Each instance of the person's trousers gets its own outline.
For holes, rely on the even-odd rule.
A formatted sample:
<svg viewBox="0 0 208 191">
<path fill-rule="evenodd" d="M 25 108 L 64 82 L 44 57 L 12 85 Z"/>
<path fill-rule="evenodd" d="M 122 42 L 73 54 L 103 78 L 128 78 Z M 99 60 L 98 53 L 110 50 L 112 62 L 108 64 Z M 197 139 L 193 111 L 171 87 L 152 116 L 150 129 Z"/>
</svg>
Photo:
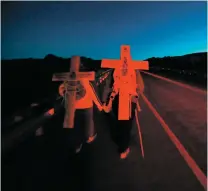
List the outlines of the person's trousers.
<svg viewBox="0 0 208 191">
<path fill-rule="evenodd" d="M 119 148 L 119 152 L 121 153 L 125 151 L 129 146 L 130 145 L 131 133 L 132 128 L 133 124 L 132 123 L 134 118 L 129 119 L 131 120 L 117 120 L 116 125 L 117 138 L 116 141 L 117 139 L 117 144 Z"/>
<path fill-rule="evenodd" d="M 132 101 L 131 112 L 131 118 L 128 120 L 118 120 L 118 111 L 117 106 L 118 108 L 118 104 L 116 101 L 114 104 L 113 110 L 115 118 L 115 122 L 116 140 L 116 144 L 117 144 L 119 148 L 119 152 L 121 153 L 125 151 L 129 146 L 130 145 L 131 133 L 132 128 L 135 115 L 136 103 L 133 103 Z"/>
<path fill-rule="evenodd" d="M 74 124 L 74 128 L 63 128 L 64 133 L 64 137 L 65 143 L 69 148 L 74 149 L 78 147 L 84 142 L 88 139 L 89 136 L 94 135 L 95 131 L 94 127 L 93 114 L 93 107 L 85 109 L 76 109 L 75 114 Z"/>
</svg>

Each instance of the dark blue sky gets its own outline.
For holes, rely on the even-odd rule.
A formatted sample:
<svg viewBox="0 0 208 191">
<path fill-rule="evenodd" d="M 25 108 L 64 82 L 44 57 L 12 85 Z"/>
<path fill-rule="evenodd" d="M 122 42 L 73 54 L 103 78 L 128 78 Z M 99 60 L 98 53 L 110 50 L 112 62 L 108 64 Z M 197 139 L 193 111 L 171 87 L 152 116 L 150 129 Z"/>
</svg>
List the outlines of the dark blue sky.
<svg viewBox="0 0 208 191">
<path fill-rule="evenodd" d="M 71 55 L 77 55 L 89 57 L 94 59 L 109 58 L 119 58 L 121 44 L 129 44 L 131 47 L 131 54 L 134 59 L 145 59 L 151 57 L 175 56 L 190 53 L 207 51 L 207 39 L 206 41 L 207 29 L 206 2 L 135 2 L 107 2 L 2 2 L 2 22 L 2 40 L 2 59 L 21 58 L 42 58 L 49 53 L 64 57 L 71 57 Z"/>
</svg>

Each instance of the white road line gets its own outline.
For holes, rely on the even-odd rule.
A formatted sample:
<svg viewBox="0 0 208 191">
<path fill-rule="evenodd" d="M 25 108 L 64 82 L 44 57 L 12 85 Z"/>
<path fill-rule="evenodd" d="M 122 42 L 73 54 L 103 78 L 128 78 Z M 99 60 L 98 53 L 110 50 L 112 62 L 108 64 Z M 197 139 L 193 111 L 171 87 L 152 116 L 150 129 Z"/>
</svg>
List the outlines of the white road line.
<svg viewBox="0 0 208 191">
<path fill-rule="evenodd" d="M 204 188 L 206 191 L 207 189 L 207 178 L 205 174 L 202 171 L 194 160 L 189 154 L 184 147 L 180 142 L 173 132 L 171 131 L 169 127 L 156 110 L 150 102 L 142 92 L 141 95 L 143 99 L 146 103 L 155 116 L 158 120 L 165 131 L 169 137 L 180 153 L 181 155 L 184 159 L 193 172 L 196 177 Z"/>
<path fill-rule="evenodd" d="M 151 73 L 144 71 L 140 71 L 142 72 L 149 75 L 162 80 L 169 82 L 182 87 L 186 88 L 199 93 L 206 94 L 207 94 L 207 91 L 194 87 L 191 86 L 177 81 L 166 78 L 162 76 L 161 76 Z"/>
</svg>

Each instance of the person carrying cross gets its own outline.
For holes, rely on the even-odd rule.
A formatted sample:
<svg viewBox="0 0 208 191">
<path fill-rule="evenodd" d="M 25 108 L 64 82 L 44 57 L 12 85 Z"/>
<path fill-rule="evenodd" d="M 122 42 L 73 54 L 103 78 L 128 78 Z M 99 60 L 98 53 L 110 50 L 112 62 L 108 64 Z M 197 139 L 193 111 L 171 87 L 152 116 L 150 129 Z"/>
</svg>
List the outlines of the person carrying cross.
<svg viewBox="0 0 208 191">
<path fill-rule="evenodd" d="M 75 153 L 79 153 L 81 150 L 83 143 L 86 141 L 88 144 L 93 142 L 97 135 L 97 134 L 95 130 L 93 118 L 93 101 L 97 107 L 99 111 L 102 111 L 102 105 L 97 95 L 93 86 L 89 81 L 89 80 L 84 79 L 80 79 L 76 84 L 77 88 L 75 106 L 76 110 L 75 113 L 74 124 L 74 128 L 64 128 L 63 130 L 66 137 L 67 144 L 69 144 L 72 149 L 75 150 Z M 66 85 L 70 87 L 70 82 L 67 82 Z M 63 88 L 63 92 L 64 90 L 66 88 Z M 67 100 L 66 98 L 65 103 Z M 64 93 L 67 94 L 67 92 Z"/>
<path fill-rule="evenodd" d="M 122 85 L 120 79 L 120 75 L 118 70 L 114 70 L 113 79 L 113 83 L 112 92 L 110 92 L 105 104 L 103 106 L 103 110 L 107 113 L 108 113 L 112 110 L 115 116 L 114 121 L 115 119 L 115 127 L 117 136 L 116 143 L 118 146 L 118 150 L 120 154 L 120 159 L 125 159 L 128 155 L 130 151 L 130 147 L 129 147 L 131 135 L 132 123 L 134 119 L 134 112 L 136 108 L 140 111 L 141 111 L 138 101 L 139 96 L 139 92 L 143 92 L 144 90 L 144 84 L 143 80 L 139 71 L 137 71 L 135 77 L 132 77 L 135 75 L 133 74 L 130 82 L 128 83 L 130 84 L 129 88 L 131 88 L 130 94 L 131 100 L 131 115 L 129 119 L 130 120 L 118 120 L 119 91 L 119 87 Z"/>
</svg>

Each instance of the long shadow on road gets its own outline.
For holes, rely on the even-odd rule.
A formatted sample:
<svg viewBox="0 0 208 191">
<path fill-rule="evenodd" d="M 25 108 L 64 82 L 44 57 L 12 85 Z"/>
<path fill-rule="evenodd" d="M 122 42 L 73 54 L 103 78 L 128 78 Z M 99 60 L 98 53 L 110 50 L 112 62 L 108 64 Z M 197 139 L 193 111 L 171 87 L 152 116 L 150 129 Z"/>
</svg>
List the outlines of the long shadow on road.
<svg viewBox="0 0 208 191">
<path fill-rule="evenodd" d="M 125 162 L 119 161 L 119 156 L 117 152 L 116 146 L 111 139 L 108 126 L 103 121 L 106 117 L 95 110 L 95 124 L 97 124 L 98 137 L 93 144 L 84 145 L 81 153 L 77 155 L 70 154 L 68 148 L 64 145 L 62 128 L 63 118 L 63 113 L 55 117 L 47 123 L 44 129 L 45 133 L 43 137 L 35 137 L 31 136 L 30 139 L 17 147 L 8 158 L 2 161 L 2 190 L 5 191 L 44 190 L 76 190 L 84 190 L 88 191 L 99 190 L 114 190 L 120 187 L 120 190 L 125 190 L 132 187 L 134 184 L 125 183 L 126 176 L 131 176 L 122 167 Z M 122 188 L 118 185 L 123 185 Z M 122 182 L 126 184 L 121 184 Z M 131 190 L 136 190 L 132 188 Z"/>
<path fill-rule="evenodd" d="M 97 138 L 93 144 L 84 144 L 81 154 L 75 155 L 70 153 L 63 140 L 63 113 L 55 117 L 46 124 L 44 137 L 32 137 L 21 145 L 10 155 L 9 160 L 3 160 L 2 167 L 2 190 L 5 191 L 37 191 L 48 190 L 63 191 L 67 190 L 80 191 L 112 191 L 116 190 L 123 191 L 129 190 L 130 191 L 146 190 L 150 191 L 159 190 L 165 191 L 167 190 L 194 191 L 203 189 L 196 179 L 164 132 L 159 123 L 142 101 L 141 103 L 142 111 L 139 116 L 144 139 L 145 155 L 145 159 L 142 159 L 137 133 L 137 129 L 135 124 L 132 132 L 131 151 L 129 157 L 123 161 L 119 159 L 116 145 L 113 141 L 110 131 L 112 123 L 107 116 L 94 110 L 94 120 L 98 134 Z"/>
</svg>

